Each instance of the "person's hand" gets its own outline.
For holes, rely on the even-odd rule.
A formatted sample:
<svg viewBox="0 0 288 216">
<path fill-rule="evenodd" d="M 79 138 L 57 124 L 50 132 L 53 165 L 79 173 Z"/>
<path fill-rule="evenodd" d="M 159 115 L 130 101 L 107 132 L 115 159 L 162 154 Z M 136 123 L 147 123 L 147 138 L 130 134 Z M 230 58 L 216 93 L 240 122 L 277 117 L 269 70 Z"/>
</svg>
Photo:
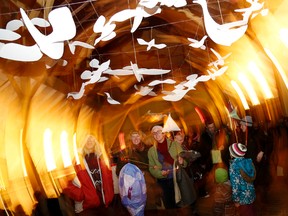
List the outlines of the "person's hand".
<svg viewBox="0 0 288 216">
<path fill-rule="evenodd" d="M 161 173 L 163 176 L 168 176 L 169 172 L 169 170 L 162 170 Z"/>
<path fill-rule="evenodd" d="M 260 151 L 258 154 L 256 159 L 258 163 L 262 160 L 264 153 L 263 151 Z"/>
</svg>

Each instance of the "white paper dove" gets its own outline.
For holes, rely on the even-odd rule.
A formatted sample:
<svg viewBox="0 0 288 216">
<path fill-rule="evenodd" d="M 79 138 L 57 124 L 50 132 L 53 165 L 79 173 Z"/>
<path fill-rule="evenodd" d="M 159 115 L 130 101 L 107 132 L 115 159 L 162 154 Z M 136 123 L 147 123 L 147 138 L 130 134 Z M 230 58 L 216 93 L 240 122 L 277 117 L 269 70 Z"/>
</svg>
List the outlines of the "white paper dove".
<svg viewBox="0 0 288 216">
<path fill-rule="evenodd" d="M 217 52 L 212 48 L 210 48 L 210 49 L 214 54 L 217 58 L 217 60 L 212 62 L 208 64 L 208 66 L 212 66 L 212 65 L 216 68 L 218 69 L 219 64 L 221 66 L 223 66 L 225 63 L 225 59 L 229 57 L 232 53 L 229 53 L 223 57 Z"/>
<path fill-rule="evenodd" d="M 204 19 L 205 28 L 208 35 L 215 43 L 226 46 L 229 46 L 240 38 L 244 35 L 248 27 L 247 22 L 244 26 L 241 22 L 241 25 L 237 25 L 232 28 L 229 27 L 234 24 L 233 23 L 223 24 L 222 25 L 215 22 L 213 18 L 211 16 L 209 12 L 206 0 L 194 0 L 193 3 L 197 3 L 198 4 L 202 7 Z"/>
<path fill-rule="evenodd" d="M 204 44 L 205 41 L 208 36 L 206 34 L 205 37 L 204 35 L 200 41 L 190 38 L 187 38 L 191 43 L 188 45 L 194 48 L 199 48 L 203 50 L 207 49 L 206 48 L 206 46 Z"/>
<path fill-rule="evenodd" d="M 53 10 L 48 14 L 48 19 L 50 23 L 53 28 L 53 32 L 46 36 L 41 33 L 34 25 L 28 17 L 24 10 L 20 8 L 20 12 L 23 19 L 23 22 L 29 31 L 31 35 L 36 42 L 42 52 L 54 59 L 58 59 L 62 57 L 64 50 L 64 43 L 63 41 L 72 39 L 76 34 L 76 27 L 72 15 L 70 11 L 67 7 L 60 7 Z M 61 20 L 61 22 L 58 21 Z"/>
<path fill-rule="evenodd" d="M 152 41 L 147 42 L 144 40 L 140 38 L 137 38 L 138 43 L 141 45 L 147 45 L 147 49 L 146 49 L 147 51 L 151 49 L 153 47 L 158 48 L 156 49 L 161 49 L 166 47 L 166 45 L 164 44 L 155 44 L 155 39 L 150 40 Z"/>
<path fill-rule="evenodd" d="M 78 99 L 82 98 L 84 94 L 85 90 L 85 85 L 83 82 L 82 84 L 79 92 L 71 92 L 67 94 L 67 98 L 72 97 L 72 98 L 77 100 Z"/>
<path fill-rule="evenodd" d="M 112 98 L 108 92 L 103 92 L 106 94 L 107 98 L 107 102 L 110 104 L 119 104 L 121 103 L 117 101 Z"/>
<path fill-rule="evenodd" d="M 134 85 L 134 88 L 139 91 L 134 93 L 136 94 L 134 95 L 140 94 L 138 95 L 144 96 L 148 95 L 153 96 L 157 96 L 157 94 L 151 90 L 153 90 L 154 89 L 147 86 L 140 86 L 140 90 L 137 86 L 138 85 Z"/>
</svg>

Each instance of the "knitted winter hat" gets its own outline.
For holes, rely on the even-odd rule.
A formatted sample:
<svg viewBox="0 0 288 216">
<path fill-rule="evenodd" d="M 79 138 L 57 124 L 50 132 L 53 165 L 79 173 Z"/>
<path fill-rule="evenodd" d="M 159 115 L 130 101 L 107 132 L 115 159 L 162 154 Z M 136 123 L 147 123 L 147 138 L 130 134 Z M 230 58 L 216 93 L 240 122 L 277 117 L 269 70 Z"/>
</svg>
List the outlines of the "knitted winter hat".
<svg viewBox="0 0 288 216">
<path fill-rule="evenodd" d="M 245 116 L 245 117 L 241 119 L 240 124 L 250 127 L 253 126 L 253 121 L 251 116 Z"/>
<path fill-rule="evenodd" d="M 235 158 L 245 157 L 244 156 L 247 150 L 247 147 L 244 145 L 240 143 L 233 143 L 229 148 L 230 155 Z"/>
<path fill-rule="evenodd" d="M 156 125 L 152 127 L 151 132 L 156 132 L 160 130 L 162 131 L 163 129 L 163 127 L 159 125 Z"/>
<path fill-rule="evenodd" d="M 215 171 L 215 181 L 218 183 L 223 183 L 227 181 L 228 179 L 228 173 L 226 169 L 222 168 L 217 168 Z"/>
</svg>

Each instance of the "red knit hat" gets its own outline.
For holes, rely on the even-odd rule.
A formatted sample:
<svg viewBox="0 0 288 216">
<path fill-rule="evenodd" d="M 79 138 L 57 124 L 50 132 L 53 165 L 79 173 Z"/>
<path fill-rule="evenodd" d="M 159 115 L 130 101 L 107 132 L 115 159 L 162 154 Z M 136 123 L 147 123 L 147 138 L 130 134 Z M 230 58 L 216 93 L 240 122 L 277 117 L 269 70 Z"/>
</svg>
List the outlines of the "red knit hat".
<svg viewBox="0 0 288 216">
<path fill-rule="evenodd" d="M 244 156 L 247 151 L 247 147 L 244 145 L 240 143 L 233 143 L 229 148 L 230 154 L 232 157 L 237 158 L 244 157 Z"/>
</svg>

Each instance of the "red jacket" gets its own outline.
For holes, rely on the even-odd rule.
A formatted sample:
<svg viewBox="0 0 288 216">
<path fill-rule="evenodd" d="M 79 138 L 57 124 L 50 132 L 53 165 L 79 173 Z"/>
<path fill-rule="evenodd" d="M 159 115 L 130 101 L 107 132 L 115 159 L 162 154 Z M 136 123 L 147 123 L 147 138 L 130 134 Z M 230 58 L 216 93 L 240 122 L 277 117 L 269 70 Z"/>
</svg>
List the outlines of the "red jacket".
<svg viewBox="0 0 288 216">
<path fill-rule="evenodd" d="M 67 187 L 62 192 L 75 201 L 83 201 L 83 209 L 92 208 L 98 207 L 101 203 L 100 201 L 101 197 L 98 194 L 86 169 L 81 167 L 81 165 L 76 165 L 75 168 L 78 178 L 81 184 L 80 188 L 76 186 L 72 182 L 69 182 Z M 103 201 L 106 207 L 111 203 L 114 196 L 113 182 L 112 175 L 112 171 L 107 166 L 104 161 L 99 158 L 99 164 L 101 172 L 102 182 L 102 195 Z"/>
</svg>

